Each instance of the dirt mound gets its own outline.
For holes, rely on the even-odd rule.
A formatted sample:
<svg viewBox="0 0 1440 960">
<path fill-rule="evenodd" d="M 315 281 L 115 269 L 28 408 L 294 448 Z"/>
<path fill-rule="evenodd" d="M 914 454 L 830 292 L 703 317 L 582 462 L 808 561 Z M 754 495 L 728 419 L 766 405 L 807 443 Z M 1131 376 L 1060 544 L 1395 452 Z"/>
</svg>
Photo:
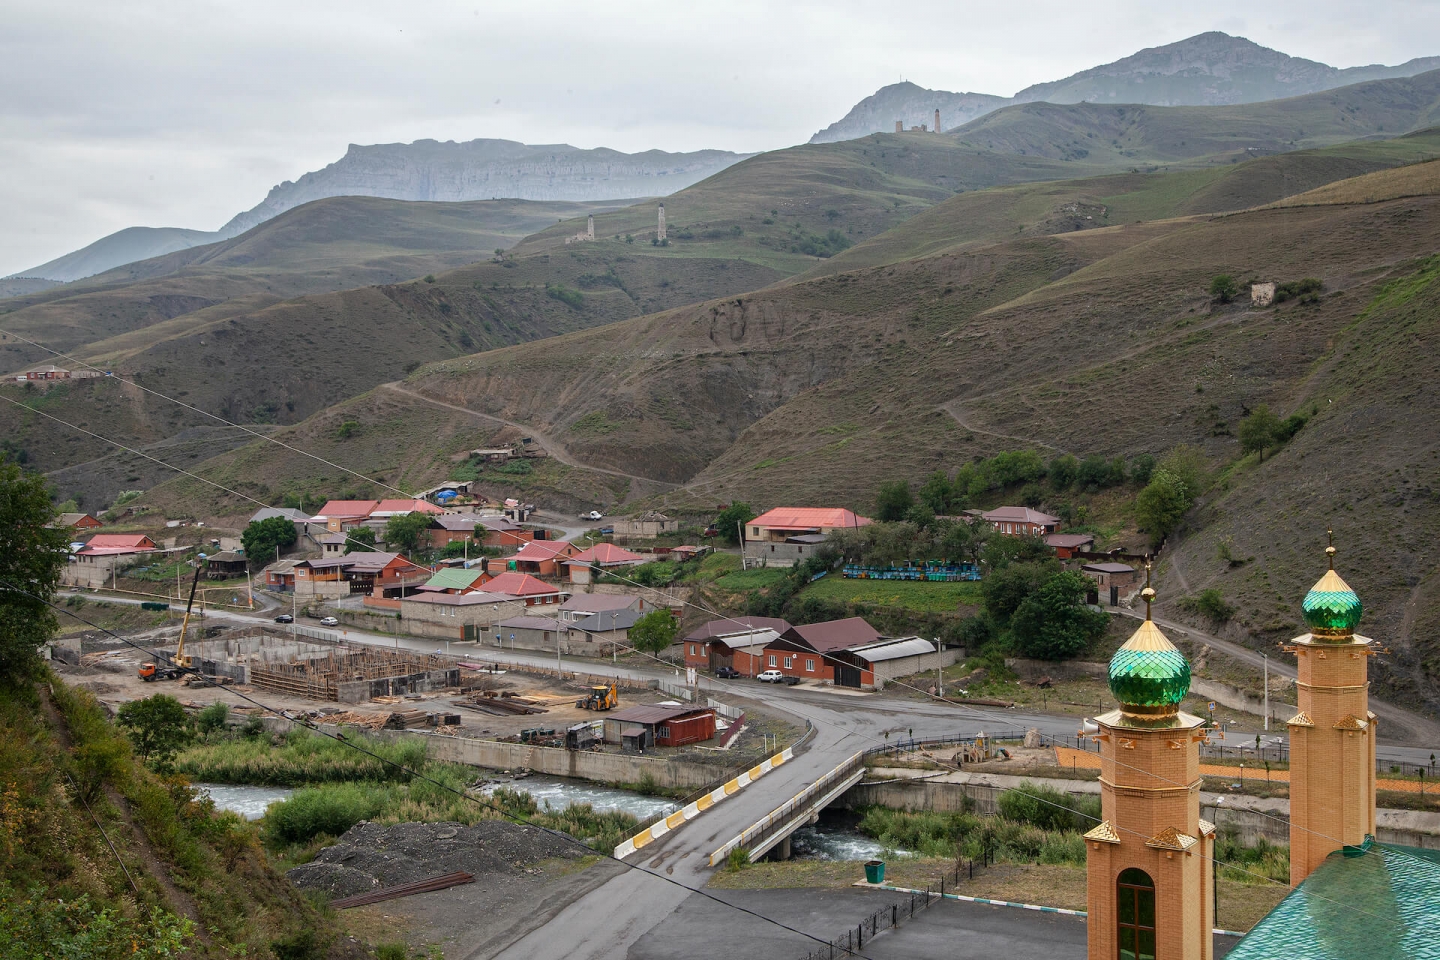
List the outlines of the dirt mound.
<svg viewBox="0 0 1440 960">
<path fill-rule="evenodd" d="M 547 859 L 576 859 L 588 853 L 582 845 L 536 828 L 494 819 L 469 826 L 453 823 L 404 823 L 387 826 L 369 822 L 358 823 L 311 862 L 290 870 L 286 876 L 300 888 L 321 890 L 338 898 L 463 870 L 479 878 L 526 875 L 528 866 Z"/>
</svg>

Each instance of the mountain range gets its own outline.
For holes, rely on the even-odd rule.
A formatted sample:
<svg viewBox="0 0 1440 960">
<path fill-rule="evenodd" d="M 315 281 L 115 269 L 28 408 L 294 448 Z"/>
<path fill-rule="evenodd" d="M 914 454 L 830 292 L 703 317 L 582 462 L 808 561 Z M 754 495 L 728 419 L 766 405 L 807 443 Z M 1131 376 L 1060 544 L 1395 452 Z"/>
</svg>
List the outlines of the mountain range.
<svg viewBox="0 0 1440 960">
<path fill-rule="evenodd" d="M 666 195 L 698 182 L 747 156 L 717 149 L 675 154 L 657 150 L 631 154 L 603 148 L 583 149 L 564 144 L 534 146 L 506 140 L 479 139 L 466 142 L 423 140 L 408 144 L 351 145 L 341 160 L 274 187 L 260 204 L 239 214 L 215 232 L 173 228 L 130 227 L 107 236 L 83 248 L 6 278 L 0 297 L 37 289 L 36 279 L 64 283 L 92 276 L 122 265 L 236 237 L 255 226 L 306 202 L 340 196 L 361 196 L 413 201 L 454 202 L 499 199 L 546 201 L 602 201 Z M 27 285 L 16 283 L 17 278 L 33 281 Z"/>
<path fill-rule="evenodd" d="M 1013 104 L 1039 102 L 1066 104 L 1085 102 L 1171 106 L 1192 105 L 1214 106 L 1253 103 L 1323 91 L 1371 80 L 1407 77 L 1440 68 L 1440 57 L 1416 58 L 1398 66 L 1370 65 L 1342 69 L 1296 57 L 1220 32 L 1208 32 L 1166 45 L 1144 49 L 1128 57 L 1057 80 L 1027 87 L 1011 97 L 930 90 L 908 81 L 886 86 L 857 104 L 846 116 L 811 137 L 811 144 L 851 139 L 875 132 L 892 132 L 897 119 L 907 127 L 934 124 L 934 111 L 940 109 L 942 129 L 948 130 Z"/>
</svg>

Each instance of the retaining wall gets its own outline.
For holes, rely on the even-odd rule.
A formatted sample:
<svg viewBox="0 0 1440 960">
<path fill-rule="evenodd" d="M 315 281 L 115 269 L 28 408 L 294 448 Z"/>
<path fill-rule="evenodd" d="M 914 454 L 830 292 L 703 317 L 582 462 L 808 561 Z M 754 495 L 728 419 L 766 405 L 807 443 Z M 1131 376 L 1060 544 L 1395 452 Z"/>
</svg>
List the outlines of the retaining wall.
<svg viewBox="0 0 1440 960">
<path fill-rule="evenodd" d="M 434 759 L 500 770 L 527 768 L 537 773 L 611 783 L 636 783 L 648 775 L 657 785 L 667 788 L 697 789 L 713 783 L 724 771 L 723 767 L 646 757 L 585 751 L 570 751 L 557 748 L 428 734 L 407 734 L 425 737 L 429 754 Z"/>
</svg>

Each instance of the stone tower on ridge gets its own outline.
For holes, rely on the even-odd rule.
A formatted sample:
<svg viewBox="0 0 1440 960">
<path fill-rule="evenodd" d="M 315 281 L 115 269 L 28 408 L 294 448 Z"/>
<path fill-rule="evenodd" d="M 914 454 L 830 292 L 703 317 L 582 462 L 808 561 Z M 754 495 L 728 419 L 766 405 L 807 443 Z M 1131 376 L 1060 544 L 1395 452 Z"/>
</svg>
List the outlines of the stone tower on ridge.
<svg viewBox="0 0 1440 960">
<path fill-rule="evenodd" d="M 1371 640 L 1355 633 L 1363 611 L 1358 596 L 1334 570 L 1334 543 L 1327 547 L 1330 568 L 1305 597 L 1301 609 L 1309 631 L 1284 647 L 1297 655 L 1297 715 L 1288 721 L 1290 744 L 1290 883 L 1299 884 L 1336 849 L 1359 846 L 1375 832 L 1375 769 L 1377 718 L 1368 708 L 1368 659 L 1374 652 Z"/>
<path fill-rule="evenodd" d="M 937 108 L 934 113 L 934 132 L 938 134 L 942 132 L 940 114 L 940 110 Z"/>
<path fill-rule="evenodd" d="M 1141 593 L 1147 607 L 1146 620 L 1117 651 L 1109 664 L 1109 687 L 1120 708 L 1096 718 L 1101 752 L 1102 823 L 1086 834 L 1087 858 L 1088 956 L 1094 960 L 1118 957 L 1175 960 L 1212 960 L 1214 826 L 1199 817 L 1199 743 L 1205 740 L 1202 720 L 1178 710 L 1190 686 L 1190 664 L 1151 620 L 1149 610 L 1156 592 L 1148 584 Z"/>
<path fill-rule="evenodd" d="M 657 240 L 662 241 L 666 240 L 666 225 L 664 204 L 660 203 L 658 207 L 658 215 Z"/>
<path fill-rule="evenodd" d="M 594 229 L 594 219 L 593 215 L 589 215 L 587 219 L 587 236 L 589 240 L 594 240 L 595 236 Z"/>
</svg>

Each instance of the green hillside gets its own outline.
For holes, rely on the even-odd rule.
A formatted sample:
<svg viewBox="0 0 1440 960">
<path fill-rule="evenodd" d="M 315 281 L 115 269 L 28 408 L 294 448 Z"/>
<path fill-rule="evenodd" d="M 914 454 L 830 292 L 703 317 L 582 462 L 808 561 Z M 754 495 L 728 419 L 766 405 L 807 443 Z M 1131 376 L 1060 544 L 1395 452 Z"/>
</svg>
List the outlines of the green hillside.
<svg viewBox="0 0 1440 960">
<path fill-rule="evenodd" d="M 648 503 L 703 513 L 736 496 L 758 504 L 835 503 L 869 511 L 877 484 L 896 477 L 913 481 L 1005 449 L 1128 457 L 1190 443 L 1225 473 L 1167 556 L 1161 591 L 1177 601 L 1214 579 L 1239 610 L 1227 629 L 1239 639 L 1262 644 L 1316 576 L 1310 550 L 1323 525 L 1353 515 L 1347 576 L 1367 599 L 1367 623 L 1397 646 L 1396 658 L 1378 668 L 1381 685 L 1400 698 L 1437 703 L 1434 633 L 1418 629 L 1440 614 L 1431 585 L 1439 517 L 1433 496 L 1434 453 L 1426 438 L 1440 398 L 1417 368 L 1434 355 L 1429 258 L 1440 246 L 1440 204 L 1429 163 L 1386 174 L 1401 199 L 1261 209 L 1019 239 L 774 288 L 434 365 L 408 377 L 405 387 L 441 403 L 525 424 L 586 465 L 651 479 Z M 1262 310 L 1211 301 L 1208 281 L 1219 273 L 1280 280 L 1321 279 L 1323 295 Z M 1260 464 L 1238 459 L 1237 422 L 1259 402 L 1281 413 L 1314 412 L 1297 438 Z M 634 496 L 634 484 L 556 465 L 529 488 L 611 506 Z M 382 478 L 418 484 L 446 473 L 447 455 L 464 447 L 421 427 L 423 457 L 392 455 L 375 464 Z M 350 403 L 324 417 L 422 422 L 446 409 L 405 398 L 387 414 Z M 283 475 L 290 458 L 252 444 L 237 475 Z M 1214 538 L 1229 531 L 1247 562 L 1221 570 Z M 240 461 L 238 452 L 206 466 L 224 477 Z M 181 488 L 166 484 L 154 496 L 173 503 Z M 500 423 L 473 418 L 477 430 L 496 432 Z M 655 492 L 660 481 L 684 485 Z"/>
</svg>

